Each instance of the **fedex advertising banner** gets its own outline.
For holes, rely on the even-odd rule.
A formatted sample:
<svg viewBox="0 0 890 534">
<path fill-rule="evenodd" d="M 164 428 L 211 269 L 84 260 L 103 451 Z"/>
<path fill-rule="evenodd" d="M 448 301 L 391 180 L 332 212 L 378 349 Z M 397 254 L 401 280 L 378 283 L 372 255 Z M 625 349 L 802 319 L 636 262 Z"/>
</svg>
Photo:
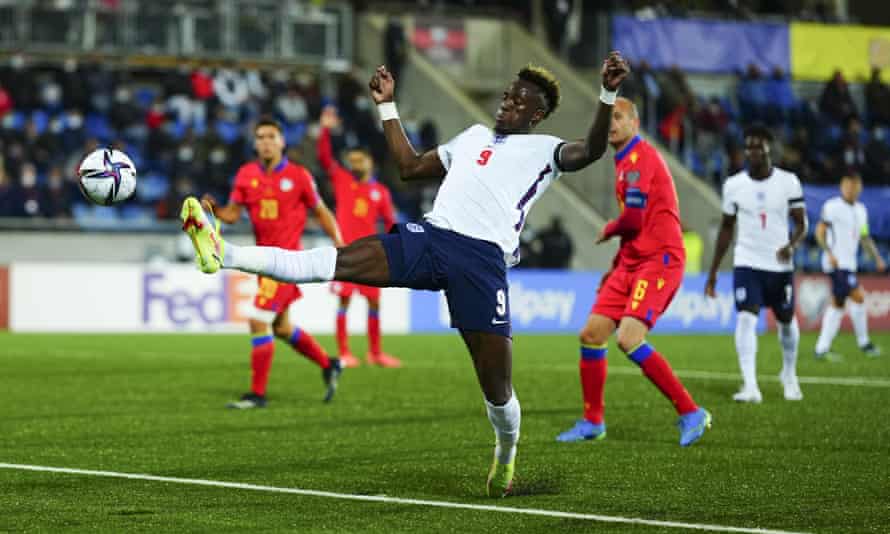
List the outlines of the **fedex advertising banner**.
<svg viewBox="0 0 890 534">
<path fill-rule="evenodd" d="M 12 331 L 129 332 L 246 332 L 257 287 L 255 276 L 231 271 L 206 276 L 189 265 L 146 266 L 134 264 L 85 264 L 17 263 L 10 267 L 9 323 Z M 302 285 L 303 298 L 294 303 L 289 310 L 292 322 L 315 333 L 333 333 L 339 298 L 331 293 L 327 284 Z M 381 329 L 388 333 L 406 333 L 408 329 L 408 289 L 384 289 L 381 298 Z M 355 298 L 346 319 L 353 332 L 364 332 L 367 314 L 366 300 Z"/>
<path fill-rule="evenodd" d="M 592 306 L 601 275 L 587 272 L 557 272 L 522 270 L 510 271 L 510 307 L 513 332 L 577 332 L 584 324 Z M 655 329 L 657 333 L 732 333 L 735 322 L 735 313 L 731 274 L 720 274 L 717 299 L 706 298 L 703 293 L 706 277 L 702 275 L 687 276 L 669 308 L 659 321 Z M 444 331 L 451 327 L 445 295 L 440 292 L 416 291 L 411 294 L 411 315 L 410 328 L 412 332 L 429 332 Z M 762 319 L 761 328 L 766 327 Z"/>
</svg>

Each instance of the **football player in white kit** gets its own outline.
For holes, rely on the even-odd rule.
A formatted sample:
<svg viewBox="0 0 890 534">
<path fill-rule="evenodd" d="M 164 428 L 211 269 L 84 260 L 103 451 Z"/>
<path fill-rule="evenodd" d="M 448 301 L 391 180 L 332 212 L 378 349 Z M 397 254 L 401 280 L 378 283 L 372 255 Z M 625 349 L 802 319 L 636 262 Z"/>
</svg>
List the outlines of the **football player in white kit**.
<svg viewBox="0 0 890 534">
<path fill-rule="evenodd" d="M 761 403 L 762 399 L 756 376 L 757 326 L 760 310 L 763 305 L 772 309 L 778 326 L 778 336 L 783 356 L 783 366 L 780 375 L 786 400 L 802 400 L 796 369 L 800 334 L 794 311 L 793 252 L 806 234 L 807 222 L 801 183 L 794 174 L 773 166 L 770 155 L 771 132 L 763 126 L 751 126 L 744 134 L 747 169 L 728 178 L 723 186 L 722 201 L 723 217 L 705 290 L 707 296 L 714 297 L 717 271 L 733 237 L 733 231 L 737 221 L 739 227 L 734 254 L 734 291 L 737 313 L 735 341 L 743 382 L 741 390 L 732 397 L 739 402 Z M 795 222 L 793 232 L 789 231 L 789 217 Z"/>
<path fill-rule="evenodd" d="M 369 85 L 383 123 L 384 134 L 404 180 L 443 179 L 432 208 L 419 223 L 396 224 L 390 233 L 364 237 L 343 248 L 323 247 L 296 252 L 270 247 L 240 247 L 223 241 L 196 199 L 185 199 L 180 217 L 195 246 L 199 267 L 210 274 L 224 267 L 257 273 L 282 281 L 301 283 L 337 280 L 368 285 L 445 291 L 453 327 L 458 329 L 470 353 L 496 438 L 494 457 L 487 481 L 487 494 L 499 498 L 512 492 L 515 458 L 520 426 L 520 407 L 512 385 L 512 349 L 507 268 L 518 262 L 519 236 L 531 206 L 562 172 L 581 170 L 605 154 L 616 91 L 631 69 L 618 52 L 612 52 L 603 64 L 601 102 L 585 139 L 567 142 L 553 136 L 532 134 L 532 130 L 558 107 L 559 84 L 548 70 L 530 66 L 522 69 L 504 92 L 492 129 L 477 123 L 436 149 L 418 155 L 401 127 L 394 100 L 395 81 L 385 66 L 378 67 Z"/>
<path fill-rule="evenodd" d="M 841 195 L 827 200 L 823 206 L 819 222 L 815 231 L 817 241 L 823 250 L 822 261 L 823 272 L 829 275 L 832 282 L 833 301 L 825 310 L 822 321 L 820 334 L 815 349 L 816 358 L 822 360 L 840 360 L 840 355 L 831 352 L 831 345 L 840 327 L 846 303 L 853 324 L 858 346 L 867 356 L 878 357 L 882 351 L 868 339 L 867 314 L 864 304 L 865 294 L 858 282 L 856 274 L 858 269 L 857 255 L 860 242 L 865 250 L 874 258 L 878 272 L 886 271 L 886 265 L 869 233 L 867 208 L 858 200 L 862 190 L 862 180 L 857 174 L 842 177 L 840 184 Z"/>
</svg>

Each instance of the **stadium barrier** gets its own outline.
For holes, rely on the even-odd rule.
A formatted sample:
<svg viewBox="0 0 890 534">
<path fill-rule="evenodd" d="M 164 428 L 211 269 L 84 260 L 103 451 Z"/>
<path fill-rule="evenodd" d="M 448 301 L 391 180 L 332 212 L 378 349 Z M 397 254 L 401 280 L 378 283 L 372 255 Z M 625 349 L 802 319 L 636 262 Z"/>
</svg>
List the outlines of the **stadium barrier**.
<svg viewBox="0 0 890 534">
<path fill-rule="evenodd" d="M 800 326 L 802 331 L 819 331 L 821 324 L 821 318 L 825 307 L 829 305 L 831 297 L 831 282 L 826 275 L 813 274 L 815 275 L 796 275 L 795 282 L 797 299 L 796 312 Z M 869 321 L 869 329 L 873 331 L 890 331 L 890 277 L 877 275 L 865 275 L 857 277 L 866 294 L 866 309 Z M 848 315 L 845 315 L 842 325 L 842 331 L 852 332 L 852 325 Z M 770 330 L 775 330 L 774 320 L 770 314 L 768 325 Z"/>
<path fill-rule="evenodd" d="M 245 274 L 227 271 L 220 275 L 208 276 L 199 272 L 191 265 L 92 264 L 80 263 L 13 263 L 10 268 L 9 324 L 12 331 L 107 332 L 244 332 L 256 289 L 255 279 Z M 294 304 L 290 311 L 295 323 L 315 333 L 333 333 L 338 302 L 325 284 L 303 285 L 304 298 Z M 409 290 L 385 289 L 382 296 L 381 329 L 388 333 L 408 333 Z M 348 323 L 354 332 L 364 332 L 367 309 L 364 299 L 357 298 L 349 310 Z"/>
<path fill-rule="evenodd" d="M 33 262 L 0 267 L 0 327 L 20 332 L 245 332 L 257 284 L 252 276 L 230 271 L 212 277 L 202 274 L 189 265 L 94 264 Z M 584 324 L 600 280 L 600 273 L 564 271 L 514 270 L 510 272 L 510 311 L 515 333 L 576 333 Z M 731 273 L 720 273 L 715 300 L 703 296 L 706 275 L 687 275 L 673 302 L 656 327 L 655 334 L 727 334 L 733 332 L 735 316 Z M 450 331 L 446 299 L 441 293 L 391 288 L 383 290 L 381 324 L 384 332 L 394 334 Z M 313 333 L 333 333 L 338 302 L 326 283 L 302 285 L 304 297 L 290 308 L 293 321 Z M 821 315 L 830 298 L 831 288 L 826 275 L 798 275 L 796 279 L 798 300 L 797 311 L 802 330 L 818 330 Z M 859 279 L 868 293 L 867 308 L 873 330 L 890 330 L 890 277 L 863 276 Z M 347 318 L 352 332 L 364 333 L 367 308 L 364 298 L 355 298 Z M 760 331 L 775 327 L 770 314 L 762 313 Z M 849 331 L 851 325 L 845 319 L 844 328 Z"/>
</svg>

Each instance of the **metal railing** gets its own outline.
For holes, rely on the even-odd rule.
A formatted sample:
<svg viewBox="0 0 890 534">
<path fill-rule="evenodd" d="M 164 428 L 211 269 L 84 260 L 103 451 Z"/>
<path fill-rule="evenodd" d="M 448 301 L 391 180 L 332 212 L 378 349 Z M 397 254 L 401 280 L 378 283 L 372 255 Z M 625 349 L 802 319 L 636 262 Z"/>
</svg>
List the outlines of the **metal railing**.
<svg viewBox="0 0 890 534">
<path fill-rule="evenodd" d="M 58 2 L 39 0 L 0 0 L 0 48 L 8 50 L 26 50 L 30 52 L 128 54 L 201 57 L 211 59 L 252 59 L 290 61 L 334 67 L 349 65 L 353 50 L 353 11 L 348 2 L 325 2 L 323 6 L 300 0 L 141 0 L 121 2 L 104 2 L 100 0 L 69 0 Z"/>
</svg>

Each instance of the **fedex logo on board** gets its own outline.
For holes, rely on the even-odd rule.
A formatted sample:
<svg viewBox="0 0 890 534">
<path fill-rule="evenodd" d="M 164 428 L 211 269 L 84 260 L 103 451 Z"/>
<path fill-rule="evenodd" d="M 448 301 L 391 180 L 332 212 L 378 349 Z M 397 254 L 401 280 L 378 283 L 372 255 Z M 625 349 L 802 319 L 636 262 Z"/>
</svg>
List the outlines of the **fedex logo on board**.
<svg viewBox="0 0 890 534">
<path fill-rule="evenodd" d="M 244 274 L 228 272 L 218 276 L 207 276 L 192 270 L 184 271 L 165 271 L 144 272 L 143 277 L 142 320 L 145 325 L 162 325 L 171 324 L 176 327 L 209 326 L 227 323 L 244 323 L 247 319 L 245 312 L 250 307 L 256 288 L 256 283 L 253 277 Z"/>
</svg>

